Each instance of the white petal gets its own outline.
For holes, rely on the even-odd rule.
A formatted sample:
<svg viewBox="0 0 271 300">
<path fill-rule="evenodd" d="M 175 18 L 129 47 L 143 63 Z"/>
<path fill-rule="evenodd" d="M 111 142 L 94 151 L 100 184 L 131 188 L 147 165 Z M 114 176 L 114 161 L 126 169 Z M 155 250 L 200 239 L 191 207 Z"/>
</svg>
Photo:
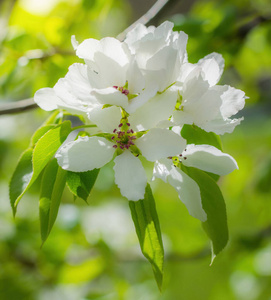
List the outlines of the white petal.
<svg viewBox="0 0 271 300">
<path fill-rule="evenodd" d="M 173 114 L 172 120 L 174 124 L 179 125 L 190 124 L 191 126 L 194 122 L 194 119 L 193 114 L 190 113 L 192 112 L 178 111 L 174 111 Z"/>
<path fill-rule="evenodd" d="M 58 163 L 63 169 L 75 172 L 83 172 L 97 168 L 100 168 L 110 161 L 114 155 L 115 149 L 113 148 L 113 144 L 104 138 L 100 137 L 79 137 L 77 140 L 66 144 L 58 150 L 56 156 Z"/>
<path fill-rule="evenodd" d="M 145 80 L 143 75 L 140 69 L 139 68 L 136 60 L 134 56 L 130 63 L 127 72 L 126 79 L 128 82 L 128 88 L 130 93 L 132 94 L 136 94 L 141 93 L 145 86 Z"/>
<path fill-rule="evenodd" d="M 77 46 L 76 55 L 80 58 L 87 60 L 93 60 L 94 56 L 94 55 L 97 51 L 101 51 L 101 48 L 100 41 L 91 38 L 85 40 L 80 44 Z"/>
<path fill-rule="evenodd" d="M 106 37 L 106 38 L 101 39 L 100 44 L 101 42 L 102 51 L 105 55 L 111 58 L 122 66 L 126 65 L 129 61 L 130 53 L 128 48 L 127 45 L 114 38 L 110 37 Z"/>
<path fill-rule="evenodd" d="M 188 63 L 185 63 L 181 66 L 178 78 L 177 79 L 178 82 L 183 83 L 184 83 L 189 75 L 193 70 L 197 68 L 197 65 L 196 64 L 192 64 L 187 62 Z"/>
<path fill-rule="evenodd" d="M 224 69 L 224 60 L 221 54 L 216 53 L 212 53 L 202 58 L 204 59 L 199 60 L 198 64 L 202 69 L 205 76 L 204 78 L 209 82 L 210 86 L 217 84 L 220 79 Z"/>
<path fill-rule="evenodd" d="M 94 56 L 94 64 L 87 61 L 86 62 L 89 67 L 95 71 L 99 75 L 103 82 L 103 86 L 105 87 L 122 86 L 125 84 L 126 80 L 126 75 L 128 67 L 128 64 L 122 66 L 119 61 L 115 61 L 110 57 L 106 56 L 105 54 L 101 52 L 97 52 Z"/>
<path fill-rule="evenodd" d="M 112 133 L 115 128 L 118 128 L 118 126 L 122 117 L 120 108 L 115 106 L 108 107 L 106 108 L 102 108 L 102 106 L 100 106 L 93 109 L 88 113 L 88 117 L 90 121 L 97 125 L 103 132 Z"/>
<path fill-rule="evenodd" d="M 186 141 L 182 137 L 168 129 L 154 128 L 151 129 L 145 134 L 141 137 L 135 141 L 136 146 L 141 150 L 142 154 L 147 160 L 151 161 L 155 161 L 169 156 L 173 156 L 181 154 L 186 145 Z"/>
<path fill-rule="evenodd" d="M 170 169 L 171 171 L 172 164 L 171 160 L 166 159 L 162 159 L 160 160 L 155 162 L 153 170 L 153 175 L 152 180 L 155 180 L 155 178 L 159 178 L 163 180 L 165 182 L 167 182 L 167 178 L 170 174 Z"/>
<path fill-rule="evenodd" d="M 222 101 L 222 105 L 220 109 L 221 111 L 222 116 L 225 118 L 232 117 L 230 116 L 234 115 L 244 107 L 245 103 L 245 93 L 241 90 L 233 88 L 229 86 L 225 86 L 220 88 L 224 88 L 225 92 L 221 95 Z"/>
<path fill-rule="evenodd" d="M 155 126 L 162 121 L 167 120 L 172 114 L 174 110 L 177 99 L 177 91 L 169 89 L 164 92 L 164 93 L 156 95 L 141 107 L 137 109 L 135 113 L 131 114 L 129 120 L 133 128 L 137 128 L 137 130 L 147 130 Z"/>
<path fill-rule="evenodd" d="M 136 201 L 142 199 L 144 199 L 145 189 L 147 182 L 147 178 L 143 167 L 139 159 L 132 154 L 128 151 L 124 151 L 121 155 L 117 156 L 114 161 L 115 163 L 114 169 L 115 173 L 115 181 L 120 189 L 121 194 L 129 200 Z"/>
<path fill-rule="evenodd" d="M 230 173 L 238 168 L 237 164 L 233 157 L 228 154 L 224 153 L 218 149 L 212 146 L 208 145 L 197 145 L 191 144 L 186 146 L 186 151 L 183 152 L 183 157 L 187 157 L 183 161 L 184 166 L 194 167 L 202 170 L 220 175 L 225 175 Z"/>
<path fill-rule="evenodd" d="M 180 199 L 186 206 L 191 216 L 195 217 L 203 222 L 206 221 L 207 217 L 205 212 L 202 207 L 200 192 L 200 190 L 196 182 L 186 174 L 178 168 L 176 168 L 173 166 L 171 161 L 165 159 L 156 162 L 154 168 L 153 172 L 154 178 L 159 178 L 168 183 L 172 185 L 176 190 Z"/>
<path fill-rule="evenodd" d="M 63 103 L 60 98 L 56 96 L 55 91 L 51 88 L 42 88 L 36 92 L 34 96 L 34 100 L 38 105 L 40 107 L 44 110 L 49 111 L 56 109 L 57 109 L 59 104 Z"/>
<path fill-rule="evenodd" d="M 87 70 L 87 66 L 83 64 L 75 63 L 69 67 L 69 70 L 65 77 L 65 79 L 67 82 L 67 88 L 71 94 L 73 94 L 77 98 L 84 101 L 92 103 L 94 99 L 93 98 L 90 94 L 92 87 L 88 79 Z"/>
<path fill-rule="evenodd" d="M 138 23 L 133 29 L 128 32 L 126 37 L 124 41 L 127 45 L 128 44 L 130 49 L 135 50 L 134 48 L 134 44 L 137 42 L 150 32 L 149 27 L 148 28 L 142 24 L 140 23 Z M 150 27 L 153 28 L 154 30 L 154 27 Z"/>
<path fill-rule="evenodd" d="M 211 88 L 204 93 L 196 99 L 197 98 L 191 99 L 190 99 L 184 104 L 183 111 L 193 116 L 193 121 L 196 125 L 200 126 L 205 123 L 216 118 L 220 113 L 220 108 L 222 104 L 221 93 L 215 89 Z"/>
<path fill-rule="evenodd" d="M 111 87 L 104 89 L 93 89 L 91 93 L 101 104 L 105 105 L 105 104 L 121 106 L 121 107 L 126 108 L 128 105 L 128 100 L 127 96 L 115 88 Z"/>
<path fill-rule="evenodd" d="M 153 70 L 157 71 L 159 70 L 163 70 L 163 76 L 160 77 L 159 87 L 159 91 L 163 91 L 164 90 L 169 86 L 176 81 L 177 77 L 177 75 L 176 70 L 180 68 L 180 64 L 179 57 L 177 49 L 173 49 L 171 45 L 166 45 L 153 55 L 147 62 L 146 66 L 147 70 Z"/>
<path fill-rule="evenodd" d="M 209 85 L 208 81 L 204 80 L 203 75 L 202 77 L 201 69 L 200 67 L 196 67 L 190 72 L 185 81 L 183 87 L 183 96 L 184 100 L 186 100 L 190 102 L 198 102 L 198 99 L 208 90 L 209 86 Z"/>
<path fill-rule="evenodd" d="M 225 133 L 232 133 L 236 126 L 239 125 L 244 118 L 234 119 L 225 119 L 225 120 L 221 118 L 222 119 L 212 120 L 205 124 L 201 124 L 203 125 L 199 126 L 207 132 L 213 132 L 219 135 L 223 135 Z"/>
<path fill-rule="evenodd" d="M 80 43 L 76 40 L 75 35 L 72 35 L 71 38 L 71 42 L 74 49 L 75 50 L 78 48 L 79 44 Z"/>
<path fill-rule="evenodd" d="M 203 222 L 207 221 L 207 216 L 205 212 L 202 207 L 201 199 L 200 190 L 196 182 L 186 174 L 178 168 L 172 167 L 170 174 L 168 177 L 168 182 L 175 188 L 178 193 L 180 200 L 184 203 L 188 210 L 190 215 L 198 219 Z"/>
<path fill-rule="evenodd" d="M 140 94 L 136 97 L 130 100 L 128 105 L 126 109 L 126 111 L 130 114 L 134 113 L 137 109 L 143 105 L 153 97 L 155 96 L 158 90 L 158 86 L 157 86 L 156 82 L 152 82 L 147 85 L 147 86 L 142 92 L 141 94 Z"/>
</svg>

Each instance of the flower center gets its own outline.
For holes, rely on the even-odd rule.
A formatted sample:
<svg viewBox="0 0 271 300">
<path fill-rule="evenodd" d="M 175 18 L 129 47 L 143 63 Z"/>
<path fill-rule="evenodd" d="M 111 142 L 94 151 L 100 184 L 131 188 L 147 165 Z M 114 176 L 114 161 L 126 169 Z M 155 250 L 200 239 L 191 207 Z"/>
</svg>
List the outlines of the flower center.
<svg viewBox="0 0 271 300">
<path fill-rule="evenodd" d="M 117 143 L 112 146 L 117 149 L 118 148 L 122 150 L 127 149 L 131 148 L 130 147 L 135 145 L 133 141 L 137 138 L 135 134 L 134 133 L 133 129 L 130 129 L 130 123 L 126 122 L 125 124 L 121 123 L 119 125 L 120 130 L 114 129 L 113 133 L 115 134 L 111 137 L 111 140 Z"/>
<path fill-rule="evenodd" d="M 125 94 L 127 96 L 129 94 L 129 90 L 124 88 L 124 87 L 113 86 L 113 88 L 114 88 L 122 92 L 122 94 Z"/>
<path fill-rule="evenodd" d="M 182 160 L 186 160 L 188 158 L 182 154 L 180 154 L 180 155 L 172 157 L 173 156 L 169 156 L 168 159 L 172 160 L 174 167 L 176 167 L 183 162 L 182 161 Z M 186 150 L 187 149 L 183 150 L 186 151 Z"/>
</svg>

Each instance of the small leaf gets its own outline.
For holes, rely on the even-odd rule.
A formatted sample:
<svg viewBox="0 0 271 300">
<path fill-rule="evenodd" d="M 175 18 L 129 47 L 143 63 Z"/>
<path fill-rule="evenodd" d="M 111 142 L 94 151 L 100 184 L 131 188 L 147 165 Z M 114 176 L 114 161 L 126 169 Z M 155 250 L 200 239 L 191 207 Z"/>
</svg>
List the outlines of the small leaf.
<svg viewBox="0 0 271 300">
<path fill-rule="evenodd" d="M 34 147 L 35 145 L 41 137 L 51 129 L 56 126 L 54 125 L 47 125 L 43 126 L 37 129 L 35 133 L 33 135 L 31 139 L 31 146 Z"/>
<path fill-rule="evenodd" d="M 65 121 L 60 125 L 55 128 L 52 129 L 42 136 L 37 143 L 33 153 L 33 166 L 34 172 L 33 176 L 37 176 L 42 170 L 45 166 L 50 160 L 59 148 L 63 142 L 64 142 L 71 131 L 71 125 L 70 121 Z"/>
<path fill-rule="evenodd" d="M 182 166 L 182 170 L 188 174 L 192 179 L 196 181 L 200 189 L 202 204 L 202 206 L 207 215 L 207 221 L 202 223 L 203 228 L 211 240 L 212 242 L 212 263 L 217 254 L 223 250 L 226 245 L 228 241 L 228 232 L 227 219 L 226 208 L 223 196 L 220 189 L 217 184 L 209 175 L 202 171 L 195 168 L 187 167 Z"/>
<path fill-rule="evenodd" d="M 9 187 L 9 193 L 10 201 L 13 211 L 14 217 L 16 213 L 16 205 L 15 207 L 16 200 L 22 196 L 30 181 L 33 173 L 32 162 L 32 158 L 33 150 L 34 149 L 30 148 L 23 152 L 23 153 L 20 158 L 16 168 L 11 179 Z"/>
<path fill-rule="evenodd" d="M 161 291 L 162 286 L 163 276 L 163 272 L 164 252 L 159 221 L 156 209 L 155 203 L 149 183 L 146 188 L 144 200 L 135 201 L 129 201 L 129 205 L 131 212 L 132 217 L 136 230 L 137 235 L 140 243 L 141 250 L 144 256 L 148 259 L 152 266 L 157 284 Z"/>
<path fill-rule="evenodd" d="M 65 121 L 60 125 L 50 130 L 41 137 L 36 144 L 33 152 L 31 168 L 33 167 L 33 171 L 31 181 L 28 176 L 28 184 L 23 184 L 23 189 L 20 194 L 16 194 L 12 193 L 10 200 L 12 205 L 14 216 L 16 213 L 17 205 L 22 197 L 25 193 L 35 181 L 43 170 L 46 165 L 51 159 L 54 155 L 58 149 L 65 140 L 69 134 L 71 130 L 71 125 L 70 121 Z M 23 168 L 26 168 L 25 164 L 27 165 L 27 171 L 29 174 L 30 166 L 30 159 L 28 154 L 28 163 L 26 164 L 25 159 L 21 164 L 19 170 L 18 166 L 15 171 L 18 175 L 18 170 L 20 173 L 24 173 Z M 14 184 L 16 184 L 16 181 L 12 180 L 12 188 L 14 188 Z M 19 178 L 17 174 L 15 178 Z M 17 195 L 17 198 L 14 196 Z"/>
<path fill-rule="evenodd" d="M 63 170 L 62 168 L 58 166 L 56 159 L 53 159 L 46 167 L 42 179 L 40 199 L 39 205 L 41 236 L 43 244 L 48 237 L 56 219 L 62 195 L 65 185 L 66 179 L 66 175 L 67 171 Z"/>
<path fill-rule="evenodd" d="M 222 148 L 221 141 L 219 136 L 212 132 L 207 132 L 200 128 L 195 125 L 189 125 L 185 124 L 182 128 L 181 133 L 182 137 L 187 140 L 188 145 L 189 144 L 193 144 L 197 145 L 204 144 L 212 145 L 220 150 L 222 150 Z"/>
<path fill-rule="evenodd" d="M 96 180 L 99 173 L 99 169 L 95 169 L 87 172 L 70 172 L 72 171 L 67 172 L 67 177 L 66 181 L 69 188 L 74 195 L 74 196 L 79 197 L 86 201 L 94 185 Z"/>
</svg>

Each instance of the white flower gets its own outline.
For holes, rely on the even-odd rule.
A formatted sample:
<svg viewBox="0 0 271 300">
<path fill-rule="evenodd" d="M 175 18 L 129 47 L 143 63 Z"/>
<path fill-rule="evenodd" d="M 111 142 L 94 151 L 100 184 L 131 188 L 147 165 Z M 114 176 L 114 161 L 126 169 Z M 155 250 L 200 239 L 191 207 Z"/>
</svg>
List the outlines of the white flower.
<svg viewBox="0 0 271 300">
<path fill-rule="evenodd" d="M 182 66 L 180 75 L 177 83 L 180 87 L 179 91 L 181 98 L 177 111 L 174 111 L 172 121 L 177 125 L 190 124 L 194 124 L 208 132 L 212 131 L 217 134 L 231 133 L 238 124 L 239 124 L 243 118 L 231 119 L 230 117 L 234 115 L 244 107 L 246 97 L 244 92 L 226 85 L 216 85 L 220 78 L 223 71 L 224 63 L 222 56 L 216 53 L 212 53 L 204 58 L 194 65 L 187 63 Z"/>
<path fill-rule="evenodd" d="M 159 178 L 173 186 L 176 190 L 180 199 L 186 206 L 189 212 L 193 217 L 197 218 L 203 222 L 206 221 L 207 216 L 202 207 L 200 190 L 196 182 L 180 169 L 175 166 L 181 162 L 184 166 L 193 167 L 209 172 L 220 175 L 226 175 L 238 168 L 236 161 L 229 155 L 222 152 L 213 146 L 207 145 L 199 145 L 189 144 L 183 152 L 178 156 L 172 158 L 174 163 L 168 159 L 164 159 L 156 161 L 153 172 L 153 180 Z"/>
<path fill-rule="evenodd" d="M 159 128 L 151 128 L 148 132 L 144 133 L 137 132 L 132 129 L 127 117 L 123 117 L 120 124 L 116 125 L 111 134 L 107 134 L 107 138 L 102 136 L 80 137 L 76 140 L 66 144 L 59 149 L 56 155 L 59 165 L 64 169 L 76 172 L 82 172 L 99 168 L 103 166 L 113 159 L 115 152 L 117 155 L 114 160 L 115 182 L 119 187 L 122 195 L 131 200 L 135 201 L 144 198 L 145 189 L 147 182 L 146 174 L 138 156 L 142 155 L 149 161 L 153 162 L 157 160 L 176 155 L 184 149 L 186 143 L 182 137 L 170 130 Z M 103 118 L 107 117 L 117 112 L 113 110 L 120 109 L 114 106 L 97 111 L 101 118 L 97 117 L 98 121 L 106 132 L 110 132 L 115 120 L 110 118 L 111 122 L 102 122 Z"/>
<path fill-rule="evenodd" d="M 76 54 L 85 60 L 86 65 L 77 63 L 70 66 L 69 70 L 65 78 L 61 78 L 53 88 L 44 88 L 36 92 L 34 99 L 37 104 L 44 110 L 51 110 L 59 108 L 63 108 L 72 113 L 79 114 L 87 113 L 95 107 L 107 104 L 120 106 L 130 113 L 134 111 L 155 95 L 159 89 L 155 79 L 146 81 L 136 62 L 134 55 L 131 55 L 130 51 L 126 43 L 123 43 L 113 38 L 108 37 L 99 41 L 94 39 L 88 39 L 77 45 L 73 39 L 73 42 L 76 46 Z"/>
<path fill-rule="evenodd" d="M 174 84 L 179 74 L 180 69 L 183 63 L 187 61 L 186 47 L 188 36 L 183 32 L 172 32 L 174 25 L 172 22 L 166 21 L 156 28 L 154 26 L 146 27 L 139 23 L 135 28 L 128 33 L 124 42 L 128 44 L 129 48 L 136 58 L 139 67 L 144 73 L 147 80 L 152 80 L 155 78 L 159 91 L 162 92 L 171 85 Z"/>
</svg>

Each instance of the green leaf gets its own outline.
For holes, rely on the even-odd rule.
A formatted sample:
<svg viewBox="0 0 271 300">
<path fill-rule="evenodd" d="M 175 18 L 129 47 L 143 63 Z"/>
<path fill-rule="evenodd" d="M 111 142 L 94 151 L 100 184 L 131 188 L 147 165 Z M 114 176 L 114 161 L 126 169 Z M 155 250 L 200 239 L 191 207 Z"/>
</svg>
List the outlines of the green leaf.
<svg viewBox="0 0 271 300">
<path fill-rule="evenodd" d="M 23 152 L 20 158 L 16 168 L 11 179 L 9 186 L 9 194 L 11 206 L 13 210 L 13 213 L 15 216 L 16 212 L 16 208 L 15 204 L 17 199 L 21 197 L 29 184 L 30 181 L 33 173 L 32 162 L 32 158 L 33 150 L 34 149 L 30 148 Z"/>
<path fill-rule="evenodd" d="M 196 144 L 194 145 L 206 144 L 211 145 L 221 150 L 222 150 L 222 148 L 221 141 L 219 136 L 212 132 L 207 132 L 203 130 L 195 125 L 189 125 L 185 124 L 182 128 L 181 133 L 182 137 L 187 140 L 188 145 L 189 144 Z"/>
<path fill-rule="evenodd" d="M 55 110 L 43 124 L 45 126 L 47 125 L 51 125 L 60 124 L 62 121 L 63 116 L 63 112 L 59 110 Z"/>
<path fill-rule="evenodd" d="M 70 121 L 65 121 L 60 125 L 52 129 L 42 136 L 37 143 L 33 153 L 33 166 L 34 172 L 33 177 L 38 175 L 53 156 L 59 148 L 63 142 L 64 142 L 71 131 L 71 125 Z"/>
<path fill-rule="evenodd" d="M 43 244 L 49 235 L 54 224 L 57 216 L 62 195 L 65 185 L 66 181 L 66 177 L 67 171 L 63 170 L 62 168 L 58 166 L 56 159 L 53 159 L 46 167 L 42 179 L 41 190 L 39 206 L 40 220 L 41 236 Z"/>
<path fill-rule="evenodd" d="M 227 219 L 226 208 L 223 196 L 219 187 L 217 184 L 209 175 L 202 171 L 195 168 L 182 166 L 182 170 L 188 174 L 192 179 L 196 181 L 200 189 L 202 204 L 202 206 L 207 215 L 207 221 L 202 223 L 203 228 L 211 240 L 212 242 L 212 263 L 217 254 L 223 250 L 226 245 L 228 241 L 228 232 Z"/>
<path fill-rule="evenodd" d="M 17 205 L 22 197 L 25 193 L 35 181 L 43 170 L 46 165 L 51 159 L 54 155 L 58 149 L 65 140 L 71 131 L 71 125 L 70 121 L 66 121 L 61 124 L 45 133 L 37 142 L 33 152 L 31 168 L 33 167 L 33 171 L 31 179 L 27 178 L 27 184 L 20 185 L 25 189 L 21 190 L 20 194 L 16 194 L 12 193 L 11 200 L 14 216 L 16 213 Z M 20 168 L 17 167 L 15 171 L 16 173 L 15 179 L 18 180 L 18 176 L 23 173 L 22 169 L 26 167 L 25 166 L 26 162 L 22 162 L 21 165 L 19 160 Z M 30 159 L 28 154 L 27 159 L 28 157 L 27 169 L 29 173 L 30 167 Z M 13 178 L 12 183 L 12 189 L 16 183 Z"/>
<path fill-rule="evenodd" d="M 70 172 L 72 171 L 67 172 L 67 177 L 66 181 L 69 188 L 74 195 L 74 196 L 79 197 L 86 201 L 94 185 L 96 180 L 99 173 L 99 169 L 95 169 L 87 172 Z"/>
<path fill-rule="evenodd" d="M 34 147 L 35 145 L 41 137 L 51 129 L 56 126 L 54 125 L 47 125 L 43 126 L 37 129 L 35 133 L 33 135 L 31 139 L 31 146 Z"/>
<path fill-rule="evenodd" d="M 135 201 L 129 201 L 129 205 L 131 212 L 132 217 L 140 244 L 141 250 L 144 256 L 148 259 L 152 266 L 157 284 L 161 291 L 162 286 L 163 276 L 163 272 L 164 252 L 159 221 L 156 209 L 155 203 L 149 183 L 146 188 L 144 200 Z"/>
</svg>

